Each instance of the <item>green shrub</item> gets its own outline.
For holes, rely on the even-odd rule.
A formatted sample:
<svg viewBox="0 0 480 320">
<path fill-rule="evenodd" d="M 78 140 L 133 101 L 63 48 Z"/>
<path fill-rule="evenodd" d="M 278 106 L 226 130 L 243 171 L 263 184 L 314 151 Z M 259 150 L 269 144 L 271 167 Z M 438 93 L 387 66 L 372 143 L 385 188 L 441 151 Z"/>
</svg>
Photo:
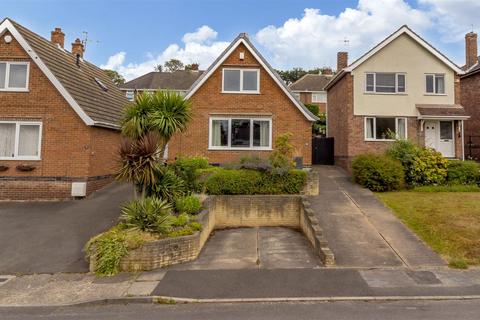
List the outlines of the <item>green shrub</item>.
<svg viewBox="0 0 480 320">
<path fill-rule="evenodd" d="M 269 157 L 270 164 L 275 168 L 282 170 L 284 172 L 288 171 L 289 169 L 293 167 L 293 156 L 294 148 L 290 141 L 292 134 L 290 133 L 287 133 L 280 135 L 276 138 L 275 143 L 275 148 L 271 153 Z"/>
<path fill-rule="evenodd" d="M 121 221 L 129 228 L 155 233 L 164 234 L 169 232 L 172 225 L 172 207 L 166 200 L 162 200 L 154 197 L 148 197 L 144 199 L 131 201 L 122 207 Z"/>
<path fill-rule="evenodd" d="M 201 202 L 200 201 L 197 197 L 193 196 L 185 196 L 187 197 L 180 198 L 175 201 L 175 208 L 177 212 L 189 214 L 196 214 L 200 212 L 202 208 Z"/>
<path fill-rule="evenodd" d="M 175 171 L 185 182 L 186 186 L 190 192 L 201 192 L 201 184 L 198 183 L 198 169 L 206 169 L 210 167 L 209 163 L 207 158 L 201 157 L 179 157 L 173 165 Z"/>
<path fill-rule="evenodd" d="M 400 162 L 384 155 L 373 155 L 370 154 L 366 155 L 356 156 L 352 163 L 353 178 L 355 182 L 371 190 L 380 192 L 401 189 L 404 183 L 404 173 L 403 168 Z"/>
<path fill-rule="evenodd" d="M 448 160 L 443 157 L 441 153 L 429 148 L 422 148 L 418 155 L 414 156 L 410 167 L 407 168 L 406 174 L 410 179 L 410 184 L 414 186 L 429 185 L 439 185 L 445 182 L 447 174 L 447 166 Z"/>
<path fill-rule="evenodd" d="M 304 104 L 307 109 L 313 114 L 316 116 L 320 115 L 319 114 L 319 106 L 315 104 Z"/>
<path fill-rule="evenodd" d="M 182 197 L 188 193 L 187 187 L 185 181 L 179 176 L 176 173 L 171 167 L 163 167 L 158 172 L 158 182 L 154 185 L 147 189 L 147 196 L 160 198 L 168 200 L 168 202 L 173 204 L 175 201 L 175 199 Z"/>
<path fill-rule="evenodd" d="M 261 181 L 255 193 L 260 194 L 296 194 L 301 192 L 305 184 L 306 184 L 307 174 L 305 171 L 297 169 L 290 169 L 287 173 L 283 174 L 267 173 L 263 174 Z"/>
<path fill-rule="evenodd" d="M 190 221 L 190 216 L 186 213 L 182 213 L 175 217 L 174 217 L 172 222 L 172 226 L 177 227 L 183 227 L 189 223 Z"/>
<path fill-rule="evenodd" d="M 476 184 L 480 183 L 480 165 L 473 161 L 449 161 L 447 167 L 447 182 L 450 184 L 464 184 L 462 185 Z"/>
<path fill-rule="evenodd" d="M 273 168 L 269 160 L 269 159 L 262 158 L 257 156 L 245 156 L 241 158 L 239 162 L 238 169 L 247 169 L 263 171 L 269 171 Z"/>
</svg>

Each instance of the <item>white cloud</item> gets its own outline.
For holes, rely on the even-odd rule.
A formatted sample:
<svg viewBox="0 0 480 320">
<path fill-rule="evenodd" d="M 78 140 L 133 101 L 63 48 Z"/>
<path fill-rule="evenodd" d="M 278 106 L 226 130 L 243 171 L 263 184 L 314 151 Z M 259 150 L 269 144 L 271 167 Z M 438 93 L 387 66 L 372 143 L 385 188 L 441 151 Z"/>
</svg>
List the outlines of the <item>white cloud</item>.
<svg viewBox="0 0 480 320">
<path fill-rule="evenodd" d="M 186 33 L 182 39 L 183 45 L 175 44 L 171 44 L 162 52 L 156 55 L 148 54 L 146 61 L 140 62 L 132 62 L 125 64 L 126 53 L 122 51 L 111 56 L 102 68 L 106 67 L 117 71 L 121 74 L 128 80 L 138 77 L 154 70 L 155 66 L 161 64 L 173 58 L 178 59 L 187 64 L 192 63 L 199 63 L 201 68 L 207 68 L 214 59 L 228 46 L 229 42 L 215 41 L 218 33 L 207 26 L 202 26 L 192 33 Z"/>
</svg>

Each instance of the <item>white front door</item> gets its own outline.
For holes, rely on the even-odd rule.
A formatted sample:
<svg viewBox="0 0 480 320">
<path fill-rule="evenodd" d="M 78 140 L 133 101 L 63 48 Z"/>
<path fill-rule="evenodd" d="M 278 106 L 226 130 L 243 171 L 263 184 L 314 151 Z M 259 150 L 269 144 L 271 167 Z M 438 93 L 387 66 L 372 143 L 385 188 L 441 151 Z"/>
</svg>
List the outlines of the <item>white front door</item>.
<svg viewBox="0 0 480 320">
<path fill-rule="evenodd" d="M 453 121 L 425 121 L 425 147 L 433 148 L 440 152 L 445 157 L 455 157 L 454 127 Z"/>
</svg>

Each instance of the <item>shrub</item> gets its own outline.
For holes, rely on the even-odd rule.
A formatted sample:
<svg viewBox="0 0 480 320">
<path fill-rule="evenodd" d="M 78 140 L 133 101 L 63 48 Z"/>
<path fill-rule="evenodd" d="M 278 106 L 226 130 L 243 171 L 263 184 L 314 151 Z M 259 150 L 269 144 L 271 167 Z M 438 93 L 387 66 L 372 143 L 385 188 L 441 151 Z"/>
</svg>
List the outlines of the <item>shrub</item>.
<svg viewBox="0 0 480 320">
<path fill-rule="evenodd" d="M 175 208 L 177 212 L 189 214 L 196 214 L 201 210 L 202 206 L 200 201 L 197 197 L 193 196 L 185 196 L 187 197 L 180 198 L 175 201 Z"/>
<path fill-rule="evenodd" d="M 472 184 L 476 184 L 480 183 L 480 165 L 473 161 L 449 161 L 447 167 L 447 182 L 450 184 L 460 184 L 465 185 Z"/>
<path fill-rule="evenodd" d="M 428 185 L 439 185 L 445 182 L 447 174 L 447 166 L 448 160 L 443 157 L 441 153 L 429 148 L 422 148 L 418 155 L 414 156 L 410 167 L 408 167 L 406 173 L 409 177 L 411 185 L 415 186 Z"/>
<path fill-rule="evenodd" d="M 172 217 L 171 213 L 172 209 L 171 205 L 165 200 L 161 200 L 154 197 L 149 197 L 139 200 L 134 200 L 123 206 L 122 210 L 121 221 L 129 228 L 150 232 L 164 234 L 169 232 L 172 224 Z"/>
<path fill-rule="evenodd" d="M 266 173 L 262 175 L 261 182 L 257 189 L 255 193 L 260 194 L 296 194 L 301 192 L 306 182 L 307 177 L 307 173 L 305 171 L 297 169 L 290 169 L 287 173 L 283 174 L 274 174 Z"/>
<path fill-rule="evenodd" d="M 384 155 L 362 155 L 355 157 L 352 163 L 353 176 L 355 182 L 371 190 L 380 192 L 400 189 L 404 183 L 404 173 L 403 168 L 400 162 Z"/>
<path fill-rule="evenodd" d="M 246 156 L 241 158 L 238 165 L 239 169 L 247 169 L 263 171 L 269 171 L 273 168 L 269 160 L 267 159 L 256 156 Z"/>
<path fill-rule="evenodd" d="M 188 191 L 185 182 L 182 178 L 178 176 L 172 168 L 168 167 L 163 167 L 158 172 L 158 182 L 154 185 L 147 189 L 147 196 L 160 198 L 168 200 L 168 202 L 173 204 L 177 198 L 183 197 Z"/>
<path fill-rule="evenodd" d="M 294 148 L 292 144 L 290 143 L 290 139 L 292 135 L 291 133 L 287 133 L 280 135 L 276 138 L 275 143 L 275 147 L 271 154 L 270 154 L 269 158 L 271 165 L 275 168 L 285 169 L 285 171 L 293 167 L 293 156 Z"/>
<path fill-rule="evenodd" d="M 207 158 L 201 157 L 180 157 L 173 165 L 175 171 L 185 182 L 187 189 L 192 192 L 201 192 L 201 186 L 198 182 L 198 169 L 206 169 L 210 167 Z"/>
<path fill-rule="evenodd" d="M 190 221 L 190 217 L 189 215 L 185 213 L 182 213 L 177 216 L 173 218 L 172 225 L 175 227 L 183 227 L 189 223 Z"/>
</svg>

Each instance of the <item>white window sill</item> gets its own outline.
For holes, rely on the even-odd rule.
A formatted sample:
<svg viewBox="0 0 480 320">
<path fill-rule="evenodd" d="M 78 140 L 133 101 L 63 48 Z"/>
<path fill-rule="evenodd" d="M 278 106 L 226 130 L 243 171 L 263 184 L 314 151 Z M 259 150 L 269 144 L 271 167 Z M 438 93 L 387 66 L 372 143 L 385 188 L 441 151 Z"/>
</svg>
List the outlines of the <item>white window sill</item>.
<svg viewBox="0 0 480 320">
<path fill-rule="evenodd" d="M 369 142 L 392 142 L 397 140 L 394 139 L 364 139 L 364 141 Z"/>
<path fill-rule="evenodd" d="M 37 157 L 0 157 L 0 161 L 41 161 L 41 158 Z"/>
<path fill-rule="evenodd" d="M 29 89 L 0 89 L 0 92 L 29 92 Z"/>
<path fill-rule="evenodd" d="M 232 147 L 209 147 L 208 150 L 215 151 L 271 151 L 274 149 L 270 148 L 259 148 L 239 147 L 238 148 Z"/>
<path fill-rule="evenodd" d="M 257 94 L 257 95 L 261 93 L 258 91 L 221 91 L 222 94 L 250 94 L 254 95 L 252 94 Z"/>
<path fill-rule="evenodd" d="M 402 93 L 390 93 L 384 92 L 386 93 L 380 92 L 364 92 L 364 94 L 369 95 L 390 95 L 401 96 L 405 96 L 409 94 L 405 92 L 406 93 L 400 92 Z"/>
<path fill-rule="evenodd" d="M 425 93 L 424 96 L 447 96 L 447 94 L 441 94 L 429 93 Z"/>
</svg>

